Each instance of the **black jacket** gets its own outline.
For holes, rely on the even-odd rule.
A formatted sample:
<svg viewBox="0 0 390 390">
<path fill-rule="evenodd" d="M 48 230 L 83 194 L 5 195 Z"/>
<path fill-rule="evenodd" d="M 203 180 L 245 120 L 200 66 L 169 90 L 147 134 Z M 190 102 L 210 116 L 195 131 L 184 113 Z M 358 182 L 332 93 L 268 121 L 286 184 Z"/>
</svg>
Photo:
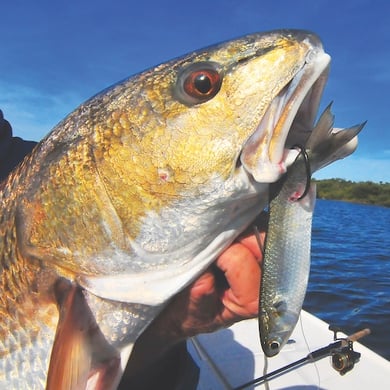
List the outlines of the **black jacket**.
<svg viewBox="0 0 390 390">
<path fill-rule="evenodd" d="M 26 141 L 18 137 L 13 137 L 12 132 L 12 128 L 9 122 L 4 119 L 2 111 L 0 109 L 0 182 L 4 180 L 8 175 L 23 159 L 33 149 L 37 142 L 31 141 Z"/>
</svg>

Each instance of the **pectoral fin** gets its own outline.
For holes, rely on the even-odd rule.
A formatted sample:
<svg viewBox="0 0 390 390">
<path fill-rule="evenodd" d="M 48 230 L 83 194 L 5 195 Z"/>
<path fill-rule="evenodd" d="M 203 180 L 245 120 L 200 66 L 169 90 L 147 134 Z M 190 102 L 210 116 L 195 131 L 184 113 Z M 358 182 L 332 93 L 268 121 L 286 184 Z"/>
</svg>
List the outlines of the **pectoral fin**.
<svg viewBox="0 0 390 390">
<path fill-rule="evenodd" d="M 46 390 L 85 390 L 112 389 L 116 386 L 120 376 L 120 358 L 118 352 L 108 344 L 101 332 L 89 308 L 81 288 L 64 279 L 60 279 L 55 285 L 55 293 L 59 309 L 59 319 L 55 338 L 52 350 L 46 386 Z"/>
</svg>

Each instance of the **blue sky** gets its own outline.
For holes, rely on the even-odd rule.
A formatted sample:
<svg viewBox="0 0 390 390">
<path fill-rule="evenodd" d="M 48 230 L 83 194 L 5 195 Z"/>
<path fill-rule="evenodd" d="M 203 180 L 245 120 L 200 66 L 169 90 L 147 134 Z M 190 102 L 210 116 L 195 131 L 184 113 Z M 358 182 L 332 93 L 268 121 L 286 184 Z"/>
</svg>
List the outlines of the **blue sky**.
<svg viewBox="0 0 390 390">
<path fill-rule="evenodd" d="M 322 37 L 325 49 L 332 57 L 331 75 L 323 98 L 323 107 L 332 101 L 337 127 L 345 127 L 369 120 L 361 135 L 358 149 L 354 155 L 315 174 L 317 178 L 337 177 L 355 181 L 364 180 L 390 182 L 390 107 L 389 103 L 390 79 L 390 2 L 386 0 L 348 0 L 344 1 L 306 0 L 283 1 L 279 0 L 201 0 L 187 2 L 183 0 L 148 1 L 106 0 L 70 0 L 59 2 L 51 0 L 14 0 L 1 4 L 0 45 L 0 107 L 13 125 L 14 133 L 24 138 L 38 140 L 66 115 L 86 99 L 113 83 L 149 67 L 205 46 L 252 32 L 281 28 L 299 28 L 312 30 Z"/>
</svg>

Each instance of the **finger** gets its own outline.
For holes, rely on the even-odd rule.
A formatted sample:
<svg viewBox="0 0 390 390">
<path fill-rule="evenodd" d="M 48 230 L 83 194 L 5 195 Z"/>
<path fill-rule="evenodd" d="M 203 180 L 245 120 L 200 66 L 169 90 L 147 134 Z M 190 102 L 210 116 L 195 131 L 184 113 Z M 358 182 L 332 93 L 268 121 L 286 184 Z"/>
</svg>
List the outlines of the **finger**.
<svg viewBox="0 0 390 390">
<path fill-rule="evenodd" d="M 248 249 L 253 255 L 257 260 L 259 262 L 262 260 L 263 256 L 263 251 L 265 239 L 265 232 L 259 232 L 259 237 L 257 238 L 255 234 L 239 238 L 237 241 Z M 258 240 L 259 238 L 260 242 Z"/>
<path fill-rule="evenodd" d="M 188 288 L 191 299 L 196 301 L 204 296 L 209 296 L 215 293 L 215 275 L 209 270 L 208 270 L 203 274 L 191 284 Z"/>
<path fill-rule="evenodd" d="M 260 269 L 257 258 L 254 254 L 247 246 L 240 243 L 235 243 L 218 258 L 216 264 L 223 272 L 230 287 L 223 293 L 222 300 L 224 306 L 232 312 L 239 316 L 248 317 L 256 315 L 258 308 L 258 303 L 260 279 Z"/>
</svg>

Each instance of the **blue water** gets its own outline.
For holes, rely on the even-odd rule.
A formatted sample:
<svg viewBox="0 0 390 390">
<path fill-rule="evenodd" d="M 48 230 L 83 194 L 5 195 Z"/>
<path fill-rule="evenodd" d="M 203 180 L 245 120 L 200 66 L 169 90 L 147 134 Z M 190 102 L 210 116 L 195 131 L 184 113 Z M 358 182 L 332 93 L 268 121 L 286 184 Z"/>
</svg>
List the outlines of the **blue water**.
<svg viewBox="0 0 390 390">
<path fill-rule="evenodd" d="M 313 224 L 312 251 L 312 262 L 309 283 L 304 308 L 327 322 L 341 327 L 345 333 L 349 334 L 366 327 L 371 328 L 372 334 L 361 340 L 363 344 L 390 360 L 390 208 L 349 203 L 336 201 L 318 200 L 316 206 Z"/>
</svg>

